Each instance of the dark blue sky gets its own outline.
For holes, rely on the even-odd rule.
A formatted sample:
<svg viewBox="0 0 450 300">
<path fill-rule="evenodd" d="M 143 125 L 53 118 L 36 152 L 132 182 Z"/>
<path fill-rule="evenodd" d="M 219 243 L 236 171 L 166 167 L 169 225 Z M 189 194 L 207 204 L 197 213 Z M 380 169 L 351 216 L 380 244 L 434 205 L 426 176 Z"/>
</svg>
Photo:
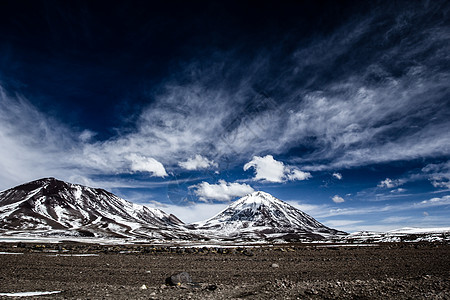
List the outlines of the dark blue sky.
<svg viewBox="0 0 450 300">
<path fill-rule="evenodd" d="M 128 200 L 173 212 L 186 221 L 196 221 L 213 215 L 235 198 L 255 190 L 263 190 L 302 209 L 327 225 L 344 230 L 376 229 L 385 230 L 406 226 L 449 227 L 450 197 L 450 46 L 450 5 L 445 1 L 339 1 L 303 1 L 280 3 L 273 1 L 200 2 L 173 1 L 161 2 L 139 1 L 1 1 L 0 6 L 0 166 L 0 190 L 37 178 L 53 176 L 64 180 L 108 189 Z"/>
</svg>

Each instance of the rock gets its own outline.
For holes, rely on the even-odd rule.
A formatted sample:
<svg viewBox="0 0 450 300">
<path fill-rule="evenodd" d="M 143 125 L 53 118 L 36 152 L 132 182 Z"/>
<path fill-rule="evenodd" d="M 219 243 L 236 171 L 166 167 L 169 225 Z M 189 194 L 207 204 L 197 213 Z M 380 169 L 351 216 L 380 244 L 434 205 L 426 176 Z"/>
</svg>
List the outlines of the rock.
<svg viewBox="0 0 450 300">
<path fill-rule="evenodd" d="M 272 266 L 270 267 L 275 268 L 279 268 L 279 265 L 276 263 L 274 263 L 270 265 Z"/>
<path fill-rule="evenodd" d="M 148 287 L 144 284 L 139 288 L 142 290 L 146 290 L 147 288 Z"/>
<path fill-rule="evenodd" d="M 188 272 L 182 272 L 173 275 L 167 278 L 166 279 L 166 284 L 171 286 L 175 286 L 183 284 L 188 284 L 192 283 L 192 280 Z"/>
<path fill-rule="evenodd" d="M 305 291 L 306 294 L 313 295 L 317 295 L 318 293 L 318 291 L 313 288 L 310 289 Z"/>
<path fill-rule="evenodd" d="M 215 291 L 217 289 L 217 285 L 213 284 L 212 285 L 208 285 L 206 288 L 206 290 L 211 291 Z"/>
</svg>

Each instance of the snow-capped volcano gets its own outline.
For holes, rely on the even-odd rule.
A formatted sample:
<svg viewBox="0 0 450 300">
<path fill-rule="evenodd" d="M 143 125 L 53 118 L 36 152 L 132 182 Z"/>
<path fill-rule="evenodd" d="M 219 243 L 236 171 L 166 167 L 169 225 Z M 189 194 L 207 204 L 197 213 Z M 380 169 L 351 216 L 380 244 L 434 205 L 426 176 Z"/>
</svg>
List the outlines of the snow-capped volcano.
<svg viewBox="0 0 450 300">
<path fill-rule="evenodd" d="M 10 235 L 24 233 L 35 235 L 47 235 L 148 238 L 162 240 L 192 240 L 216 238 L 220 240 L 264 240 L 268 241 L 277 239 L 292 240 L 315 240 L 346 234 L 326 227 L 298 209 L 264 192 L 256 192 L 241 198 L 217 215 L 203 222 L 185 225 L 177 218 L 160 210 L 132 203 L 104 190 L 69 183 L 52 178 L 45 178 L 18 186 L 0 193 L 0 233 Z"/>
<path fill-rule="evenodd" d="M 237 238 L 252 239 L 274 239 L 279 238 L 297 240 L 311 240 L 327 238 L 336 235 L 345 235 L 346 233 L 329 228 L 320 223 L 310 216 L 298 209 L 280 200 L 265 192 L 259 191 L 247 195 L 239 199 L 230 205 L 224 210 L 215 216 L 203 222 L 194 223 L 189 227 L 210 236 L 233 239 Z"/>
<path fill-rule="evenodd" d="M 51 178 L 45 178 L 18 186 L 0 193 L 0 230 L 29 230 L 53 233 L 80 235 L 118 236 L 152 236 L 157 237 L 176 236 L 177 230 L 184 230 L 179 219 L 160 210 L 147 207 L 129 202 L 101 189 L 90 188 L 85 186 L 65 182 Z"/>
</svg>

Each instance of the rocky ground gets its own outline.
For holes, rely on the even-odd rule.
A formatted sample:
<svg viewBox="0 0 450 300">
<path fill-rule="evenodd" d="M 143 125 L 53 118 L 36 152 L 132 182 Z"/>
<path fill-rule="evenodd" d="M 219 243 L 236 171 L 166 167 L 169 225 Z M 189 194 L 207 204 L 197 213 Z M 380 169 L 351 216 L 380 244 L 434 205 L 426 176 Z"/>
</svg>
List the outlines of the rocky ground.
<svg viewBox="0 0 450 300">
<path fill-rule="evenodd" d="M 328 245 L 291 245 L 255 248 L 179 248 L 155 247 L 150 245 L 106 246 L 70 243 L 62 244 L 6 244 L 0 244 L 0 295 L 4 293 L 46 291 L 62 291 L 58 294 L 38 296 L 39 299 L 228 299 L 236 298 L 255 299 L 417 299 L 427 298 L 436 299 L 450 299 L 450 245 L 432 243 L 414 244 L 389 244 L 366 246 L 333 247 Z M 188 272 L 193 282 L 170 286 L 166 285 L 166 277 L 183 271 Z M 7 295 L 0 299 L 11 299 Z"/>
</svg>

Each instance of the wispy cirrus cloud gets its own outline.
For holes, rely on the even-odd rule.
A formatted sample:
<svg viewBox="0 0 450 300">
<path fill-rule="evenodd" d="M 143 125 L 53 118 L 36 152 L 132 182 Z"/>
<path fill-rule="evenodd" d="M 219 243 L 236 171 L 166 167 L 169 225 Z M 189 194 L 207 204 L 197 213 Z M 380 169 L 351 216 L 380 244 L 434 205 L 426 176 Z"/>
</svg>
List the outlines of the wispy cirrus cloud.
<svg viewBox="0 0 450 300">
<path fill-rule="evenodd" d="M 396 179 L 387 178 L 379 183 L 377 186 L 381 188 L 394 188 L 400 186 L 409 182 L 415 182 L 419 181 L 428 180 L 434 187 L 438 189 L 436 192 L 442 192 L 446 190 L 450 189 L 450 161 L 446 161 L 428 164 L 419 170 L 410 171 Z M 407 190 L 403 188 L 398 188 L 391 191 L 391 193 L 401 193 Z"/>
<path fill-rule="evenodd" d="M 390 216 L 392 217 L 388 217 L 382 220 L 383 223 L 398 223 L 410 220 L 412 218 L 410 217 L 394 216 Z"/>
<path fill-rule="evenodd" d="M 398 188 L 393 190 L 389 191 L 392 193 L 402 193 L 406 191 L 406 189 L 402 188 Z"/>
<path fill-rule="evenodd" d="M 450 195 L 448 195 L 441 197 L 437 197 L 422 201 L 418 203 L 415 203 L 415 207 L 430 207 L 437 206 L 450 205 Z"/>
<path fill-rule="evenodd" d="M 450 78 L 449 70 L 438 66 L 450 60 L 447 48 L 449 38 L 442 19 L 427 23 L 428 16 L 438 5 L 420 9 L 411 8 L 401 12 L 401 24 L 378 9 L 363 19 L 353 19 L 329 35 L 314 39 L 287 54 L 287 59 L 275 66 L 274 54 L 260 51 L 253 61 L 237 56 L 235 52 L 212 52 L 211 56 L 204 56 L 183 65 L 183 70 L 167 80 L 160 93 L 153 95 L 154 103 L 143 109 L 133 133 L 87 147 L 87 152 L 106 153 L 114 166 L 121 156 L 136 147 L 142 150 L 142 155 L 154 157 L 165 165 L 174 165 L 196 155 L 206 156 L 218 163 L 225 161 L 236 164 L 243 163 L 247 158 L 265 153 L 282 154 L 293 148 L 306 149 L 301 156 L 291 158 L 289 162 L 302 165 L 302 170 L 308 171 L 347 168 L 392 161 L 441 156 L 449 153 L 450 139 L 446 133 L 449 124 L 445 102 L 449 94 L 448 82 Z M 340 71 L 339 76 L 329 76 L 330 65 Z M 401 32 L 411 32 L 402 36 L 402 43 L 393 38 Z M 255 88 L 259 82 L 267 82 L 264 90 Z M 360 47 L 361 43 L 373 45 L 369 53 L 367 47 Z M 221 56 L 221 63 L 215 63 L 216 58 Z M 416 25 L 418 21 L 423 22 L 419 29 Z M 384 23 L 382 31 L 377 27 Z"/>
<path fill-rule="evenodd" d="M 339 220 L 327 220 L 325 223 L 325 225 L 332 227 L 340 227 L 357 224 L 364 222 L 361 220 L 341 220 L 337 219 Z"/>
<path fill-rule="evenodd" d="M 166 173 L 199 154 L 221 165 L 243 165 L 252 157 L 271 153 L 275 155 L 290 153 L 287 160 L 293 169 L 283 173 L 260 175 L 275 182 L 305 179 L 309 171 L 334 170 L 394 161 L 446 156 L 450 151 L 448 104 L 450 74 L 447 66 L 450 59 L 448 48 L 450 38 L 445 21 L 441 18 L 429 18 L 433 13 L 440 10 L 441 2 L 434 2 L 427 5 L 417 4 L 407 7 L 394 17 L 380 9 L 372 11 L 363 17 L 350 18 L 347 23 L 329 33 L 293 45 L 292 50 L 277 48 L 270 52 L 257 48 L 253 59 L 240 56 L 238 51 L 205 50 L 201 57 L 190 57 L 150 95 L 151 101 L 141 109 L 134 123 L 126 128 L 117 129 L 117 134 L 107 140 L 99 140 L 90 129 L 73 129 L 56 122 L 35 108 L 25 99 L 2 92 L 1 129 L 3 154 L 0 162 L 8 171 L 5 187 L 11 182 L 20 182 L 43 175 L 54 174 L 67 179 L 72 172 L 89 178 L 90 174 L 112 174 L 133 172 L 133 161 L 128 158 L 133 154 L 153 159 L 164 167 Z M 446 186 L 448 179 L 436 177 L 433 183 L 438 187 Z M 156 173 L 147 168 L 150 174 L 164 174 L 160 167 Z M 282 54 L 286 59 L 280 61 L 276 54 Z"/>
<path fill-rule="evenodd" d="M 190 157 L 187 161 L 179 162 L 178 165 L 184 169 L 189 170 L 195 170 L 206 169 L 212 167 L 218 167 L 218 164 L 211 160 L 207 159 L 207 158 L 197 154 L 194 158 Z"/>
<path fill-rule="evenodd" d="M 433 198 L 417 202 L 412 202 L 400 204 L 395 204 L 379 205 L 360 207 L 353 207 L 337 208 L 333 206 L 317 206 L 313 205 L 309 207 L 308 206 L 304 207 L 307 211 L 312 211 L 316 217 L 321 218 L 327 218 L 337 216 L 341 216 L 364 215 L 382 213 L 386 212 L 391 213 L 410 210 L 415 209 L 420 209 L 432 207 L 444 206 L 448 206 L 450 203 L 450 195 L 445 195 L 445 196 Z"/>
<path fill-rule="evenodd" d="M 91 141 L 96 134 L 88 130 L 79 131 L 61 123 L 40 111 L 31 103 L 21 95 L 17 94 L 11 95 L 0 85 L 0 137 L 2 144 L 0 151 L 0 165 L 3 170 L 0 175 L 0 189 L 5 189 L 21 183 L 43 177 L 53 176 L 65 180 L 83 184 L 105 187 L 123 186 L 124 183 L 109 184 L 105 182 L 90 179 L 90 174 L 99 174 L 128 173 L 138 171 L 148 172 L 152 175 L 162 177 L 167 175 L 164 166 L 156 160 L 150 157 L 145 157 L 130 150 L 116 156 L 116 161 L 112 162 L 107 153 L 90 151 Z"/>
<path fill-rule="evenodd" d="M 429 164 L 423 168 L 422 167 L 422 171 L 435 188 L 446 188 L 450 189 L 450 161 L 447 161 L 443 163 L 433 164 Z"/>
<path fill-rule="evenodd" d="M 0 84 L 0 138 L 1 142 L 0 157 L 0 189 L 5 189 L 26 181 L 55 174 L 66 178 L 77 173 L 77 167 L 70 164 L 74 149 L 73 145 L 77 143 L 78 136 L 73 134 L 68 128 L 38 110 L 23 96 L 15 94 L 11 95 Z"/>
</svg>

